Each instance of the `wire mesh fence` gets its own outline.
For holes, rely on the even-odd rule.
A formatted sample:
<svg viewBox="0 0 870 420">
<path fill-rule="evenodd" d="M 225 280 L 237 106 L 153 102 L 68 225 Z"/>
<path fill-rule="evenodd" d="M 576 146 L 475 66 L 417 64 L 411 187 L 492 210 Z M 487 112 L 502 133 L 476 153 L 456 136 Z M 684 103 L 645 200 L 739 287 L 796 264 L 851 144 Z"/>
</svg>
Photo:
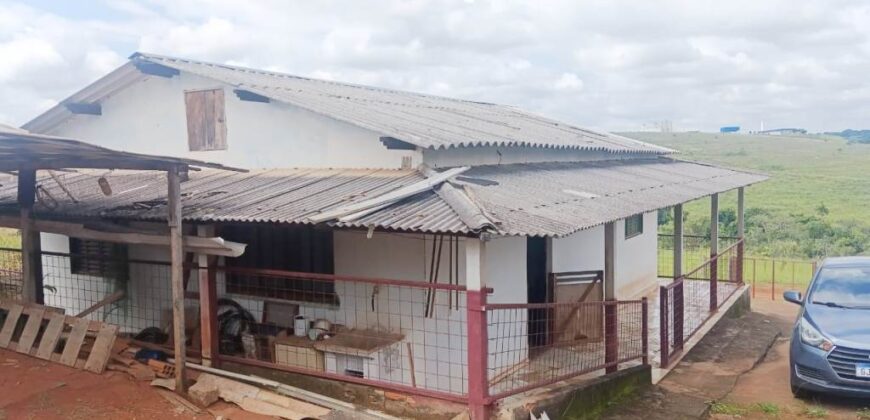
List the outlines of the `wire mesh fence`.
<svg viewBox="0 0 870 420">
<path fill-rule="evenodd" d="M 220 350 L 222 357 L 236 362 L 270 366 L 285 370 L 365 383 L 372 382 L 461 396 L 467 393 L 467 351 L 466 298 L 464 286 L 422 282 L 255 269 L 219 268 L 217 276 L 219 307 Z"/>
<path fill-rule="evenodd" d="M 0 298 L 11 299 L 20 299 L 22 290 L 22 254 L 20 249 L 4 248 L 0 248 Z"/>
<path fill-rule="evenodd" d="M 489 392 L 494 400 L 576 376 L 600 370 L 615 370 L 620 363 L 644 360 L 647 354 L 647 307 L 646 300 L 630 301 L 603 301 L 575 303 L 525 304 L 487 304 L 488 340 L 488 366 Z"/>
<path fill-rule="evenodd" d="M 693 235 L 683 235 L 682 273 L 689 273 L 710 259 L 710 238 L 707 236 Z M 674 272 L 674 236 L 671 234 L 658 234 L 658 274 L 660 278 L 673 278 Z M 719 237 L 718 245 L 720 250 L 729 248 L 738 242 L 740 238 L 734 237 Z"/>
<path fill-rule="evenodd" d="M 744 283 L 739 273 L 744 269 L 740 254 L 743 242 L 738 241 L 670 283 L 660 287 L 658 307 L 659 335 L 657 342 L 661 366 L 666 367 L 682 350 L 686 341 L 690 339 L 710 318 Z"/>
</svg>

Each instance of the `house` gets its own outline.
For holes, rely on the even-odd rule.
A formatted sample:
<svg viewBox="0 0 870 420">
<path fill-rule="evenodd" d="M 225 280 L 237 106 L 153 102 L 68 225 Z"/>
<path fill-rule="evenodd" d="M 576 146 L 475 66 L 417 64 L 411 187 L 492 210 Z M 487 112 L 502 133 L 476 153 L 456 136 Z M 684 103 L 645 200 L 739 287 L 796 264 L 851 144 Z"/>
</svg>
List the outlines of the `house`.
<svg viewBox="0 0 870 420">
<path fill-rule="evenodd" d="M 234 362 L 368 385 L 468 404 L 477 419 L 501 399 L 581 374 L 645 361 L 649 358 L 647 296 L 659 291 L 657 211 L 672 208 L 681 216 L 683 203 L 711 196 L 715 216 L 720 192 L 739 189 L 741 222 L 743 187 L 765 180 L 762 175 L 676 159 L 669 149 L 552 120 L 513 107 L 334 82 L 137 52 L 127 63 L 23 125 L 34 133 L 83 139 L 96 145 L 132 152 L 178 156 L 251 169 L 246 173 L 204 169 L 183 174 L 182 213 L 187 237 L 204 236 L 247 245 L 243 253 L 212 255 L 205 251 L 188 253 L 184 288 L 192 315 L 190 347 L 210 363 Z M 83 170 L 39 174 L 34 216 L 42 221 L 41 252 L 45 303 L 78 314 L 120 291 L 122 298 L 91 313 L 143 341 L 164 343 L 171 305 L 167 247 L 106 240 L 108 234 L 160 232 L 167 205 L 163 174 L 128 170 Z M 710 278 L 704 285 L 713 312 L 720 305 L 718 261 L 731 262 L 718 251 L 717 232 L 712 230 Z M 671 309 L 661 321 L 673 329 L 660 343 L 666 355 L 680 350 L 684 311 Z M 0 214 L 16 213 L 16 186 L 1 186 Z M 676 263 L 674 289 L 682 296 L 683 263 Z M 76 223 L 88 238 L 51 227 Z M 738 245 L 721 252 L 742 252 L 742 230 Z"/>
</svg>

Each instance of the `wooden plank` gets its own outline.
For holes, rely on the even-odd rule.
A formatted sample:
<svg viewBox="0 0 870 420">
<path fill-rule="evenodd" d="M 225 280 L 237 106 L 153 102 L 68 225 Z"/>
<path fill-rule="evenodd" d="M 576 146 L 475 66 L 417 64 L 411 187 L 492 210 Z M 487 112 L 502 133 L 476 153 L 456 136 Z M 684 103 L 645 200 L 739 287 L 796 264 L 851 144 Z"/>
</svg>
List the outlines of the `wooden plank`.
<svg viewBox="0 0 870 420">
<path fill-rule="evenodd" d="M 110 304 L 116 302 L 124 297 L 124 291 L 120 290 L 104 298 L 98 302 L 76 315 L 76 317 L 82 318 L 92 313 L 102 307 Z"/>
<path fill-rule="evenodd" d="M 109 359 L 112 354 L 112 350 L 118 330 L 117 326 L 108 324 L 104 324 L 97 336 L 85 365 L 85 370 L 93 372 L 98 374 L 102 373 L 105 369 Z"/>
<path fill-rule="evenodd" d="M 16 351 L 20 353 L 29 354 L 32 349 L 42 323 L 44 317 L 45 311 L 44 307 L 28 309 L 28 319 L 20 337 Z"/>
<path fill-rule="evenodd" d="M 66 342 L 64 349 L 60 358 L 60 363 L 71 367 L 75 366 L 79 353 L 87 332 L 89 322 L 86 320 L 78 318 L 72 318 L 72 330 L 69 337 Z"/>
<path fill-rule="evenodd" d="M 7 315 L 3 328 L 0 331 L 0 348 L 7 348 L 10 343 L 19 319 L 23 310 L 23 306 L 16 304 L 12 304 Z"/>
<path fill-rule="evenodd" d="M 227 133 L 225 109 L 225 94 L 223 89 L 217 89 L 213 91 L 213 97 L 212 97 L 214 113 L 213 118 L 214 118 L 212 150 L 227 150 Z"/>
<path fill-rule="evenodd" d="M 199 268 L 198 273 L 200 312 L 201 351 L 203 362 L 206 366 L 211 366 L 214 358 L 218 353 L 217 306 L 216 281 L 214 266 L 215 260 L 204 254 L 197 255 Z M 198 226 L 198 234 L 205 237 L 214 236 L 215 232 L 214 226 Z"/>
<path fill-rule="evenodd" d="M 199 151 L 204 150 L 205 138 L 205 125 L 204 110 L 205 96 L 203 91 L 191 91 L 185 93 L 186 118 L 187 122 L 188 143 L 190 151 Z"/>
<path fill-rule="evenodd" d="M 48 315 L 49 321 L 48 325 L 45 330 L 41 339 L 39 347 L 37 351 L 36 357 L 46 360 L 50 360 L 53 353 L 57 346 L 65 325 L 65 315 L 52 312 Z"/>
</svg>

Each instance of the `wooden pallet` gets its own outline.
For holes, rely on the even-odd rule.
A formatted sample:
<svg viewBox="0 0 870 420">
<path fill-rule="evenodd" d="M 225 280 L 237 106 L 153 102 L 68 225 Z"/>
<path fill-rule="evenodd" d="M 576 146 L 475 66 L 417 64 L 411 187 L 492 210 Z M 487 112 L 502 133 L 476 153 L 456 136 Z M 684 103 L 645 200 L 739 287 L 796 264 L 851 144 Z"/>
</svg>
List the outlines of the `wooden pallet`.
<svg viewBox="0 0 870 420">
<path fill-rule="evenodd" d="M 0 300 L 0 318 L 3 322 L 0 328 L 0 348 L 9 350 L 72 367 L 102 374 L 105 369 L 112 354 L 112 350 L 118 330 L 117 326 L 65 315 L 58 309 L 35 304 L 23 304 L 11 301 Z"/>
</svg>

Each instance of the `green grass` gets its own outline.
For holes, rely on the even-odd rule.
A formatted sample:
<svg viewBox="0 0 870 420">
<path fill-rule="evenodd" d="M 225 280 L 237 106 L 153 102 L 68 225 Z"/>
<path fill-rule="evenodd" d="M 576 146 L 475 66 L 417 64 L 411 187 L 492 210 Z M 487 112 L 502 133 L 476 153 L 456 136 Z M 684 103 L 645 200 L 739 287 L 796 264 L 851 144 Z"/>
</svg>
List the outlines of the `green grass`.
<svg viewBox="0 0 870 420">
<path fill-rule="evenodd" d="M 741 416 L 747 413 L 749 411 L 742 406 L 734 403 L 717 401 L 710 404 L 710 412 L 713 414 L 718 414 L 736 416 Z"/>
<path fill-rule="evenodd" d="M 769 416 L 773 416 L 775 417 L 779 415 L 781 410 L 779 406 L 775 404 L 767 402 L 762 402 L 755 404 L 754 408 L 759 411 Z"/>
<path fill-rule="evenodd" d="M 838 138 L 757 136 L 753 135 L 724 135 L 708 133 L 625 133 L 633 138 L 676 149 L 682 158 L 711 162 L 735 168 L 761 171 L 771 176 L 770 180 L 747 189 L 746 196 L 747 206 L 762 208 L 776 213 L 791 214 L 797 213 L 812 214 L 819 205 L 823 204 L 829 209 L 831 218 L 835 220 L 860 220 L 866 218 L 866 209 L 870 208 L 870 177 L 866 176 L 864 169 L 870 167 L 870 144 L 850 144 Z M 697 214 L 708 214 L 708 203 L 700 202 L 686 206 L 687 212 Z M 735 207 L 736 200 L 734 192 L 720 198 L 721 208 Z"/>
<path fill-rule="evenodd" d="M 771 284 L 775 279 L 776 285 L 785 285 L 806 286 L 812 278 L 814 271 L 813 261 L 808 260 L 784 259 L 746 255 L 744 262 L 744 283 Z M 708 251 L 684 249 L 684 268 L 682 272 L 686 273 L 709 260 Z M 658 272 L 661 277 L 671 277 L 673 272 L 672 249 L 660 247 L 658 253 Z M 722 271 L 721 278 L 725 279 L 727 275 Z M 726 270 L 723 263 L 721 270 Z"/>
<path fill-rule="evenodd" d="M 681 152 L 678 157 L 741 169 L 767 173 L 771 179 L 746 189 L 747 223 L 747 254 L 805 259 L 817 259 L 825 256 L 870 254 L 870 221 L 866 216 L 866 209 L 870 208 L 870 178 L 864 174 L 864 168 L 870 167 L 870 144 L 849 144 L 837 137 L 788 137 L 745 135 L 723 135 L 711 133 L 624 133 L 630 137 L 673 148 Z M 701 199 L 684 205 L 686 234 L 702 234 L 709 229 L 709 199 Z M 736 228 L 733 218 L 736 201 L 736 191 L 720 195 L 721 227 L 732 234 Z M 671 228 L 669 223 L 660 228 L 666 232 Z"/>
<path fill-rule="evenodd" d="M 828 411 L 820 406 L 812 406 L 810 407 L 806 407 L 803 414 L 807 417 L 812 418 L 826 418 L 828 415 Z"/>
<path fill-rule="evenodd" d="M 5 228 L 0 228 L 0 248 L 11 248 L 20 249 L 21 244 L 20 241 L 20 236 L 17 230 Z"/>
<path fill-rule="evenodd" d="M 859 419 L 863 420 L 870 419 L 870 408 L 860 408 L 856 413 L 856 417 Z"/>
</svg>

